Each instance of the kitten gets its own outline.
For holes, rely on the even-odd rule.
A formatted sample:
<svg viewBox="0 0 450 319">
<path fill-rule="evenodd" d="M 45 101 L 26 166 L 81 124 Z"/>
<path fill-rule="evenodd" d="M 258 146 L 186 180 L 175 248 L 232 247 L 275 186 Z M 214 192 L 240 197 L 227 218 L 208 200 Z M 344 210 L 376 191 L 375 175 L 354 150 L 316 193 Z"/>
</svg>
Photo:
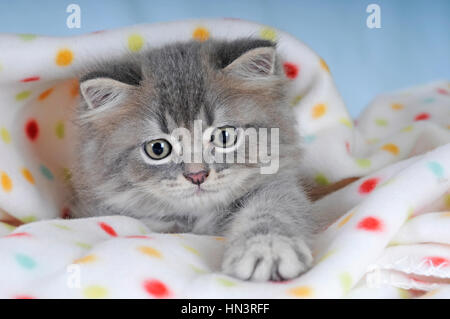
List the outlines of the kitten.
<svg viewBox="0 0 450 319">
<path fill-rule="evenodd" d="M 176 43 L 113 61 L 99 63 L 80 76 L 80 89 L 83 98 L 77 110 L 79 129 L 78 158 L 73 171 L 74 200 L 72 210 L 76 217 L 104 215 L 125 215 L 140 219 L 154 232 L 187 232 L 226 236 L 226 247 L 222 267 L 224 273 L 246 280 L 264 281 L 294 278 L 307 270 L 312 264 L 311 244 L 314 225 L 310 212 L 310 204 L 299 182 L 299 163 L 301 154 L 293 113 L 286 98 L 288 84 L 273 42 L 264 40 L 240 39 L 232 41 L 209 40 L 203 43 L 195 42 Z M 238 144 L 239 128 L 279 128 L 279 148 L 270 155 L 279 158 L 279 170 L 272 174 L 261 174 L 262 162 L 251 163 L 249 155 L 245 155 L 245 163 L 210 163 L 201 158 L 199 162 L 184 161 L 180 158 L 190 152 L 191 141 L 172 137 L 170 132 L 181 127 L 193 132 L 195 120 L 201 120 L 203 137 L 197 140 L 214 154 L 221 152 L 235 156 L 242 148 L 249 150 L 248 145 Z"/>
</svg>

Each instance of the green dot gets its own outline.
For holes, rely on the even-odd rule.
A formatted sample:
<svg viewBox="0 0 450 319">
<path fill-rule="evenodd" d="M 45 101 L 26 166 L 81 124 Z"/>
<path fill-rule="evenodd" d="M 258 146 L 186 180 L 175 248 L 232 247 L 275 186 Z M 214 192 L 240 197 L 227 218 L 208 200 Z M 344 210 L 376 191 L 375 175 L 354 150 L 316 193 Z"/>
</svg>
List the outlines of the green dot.
<svg viewBox="0 0 450 319">
<path fill-rule="evenodd" d="M 30 41 L 34 40 L 37 36 L 38 35 L 32 34 L 19 34 L 19 37 L 24 41 Z"/>
<path fill-rule="evenodd" d="M 15 98 L 17 101 L 21 101 L 26 99 L 30 96 L 32 92 L 30 91 L 23 91 L 16 94 Z"/>
<path fill-rule="evenodd" d="M 197 267 L 193 265 L 190 265 L 190 266 L 194 272 L 199 273 L 197 274 L 202 274 L 206 273 L 206 271 Z"/>
<path fill-rule="evenodd" d="M 53 226 L 60 229 L 67 230 L 71 230 L 71 228 L 67 226 L 59 224 L 52 224 L 52 226 Z"/>
<path fill-rule="evenodd" d="M 384 127 L 388 125 L 388 121 L 387 120 L 382 118 L 379 118 L 375 120 L 376 125 Z"/>
<path fill-rule="evenodd" d="M 347 293 L 352 287 L 352 279 L 351 275 L 347 272 L 344 272 L 339 275 L 340 284 L 344 291 L 344 293 Z"/>
<path fill-rule="evenodd" d="M 228 279 L 224 278 L 217 278 L 217 282 L 222 285 L 227 287 L 231 287 L 236 285 L 236 283 Z"/>
<path fill-rule="evenodd" d="M 54 177 L 52 173 L 48 168 L 43 165 L 41 165 L 40 168 L 40 170 L 43 176 L 49 180 L 50 180 L 50 181 L 54 179 Z"/>
<path fill-rule="evenodd" d="M 92 247 L 92 245 L 82 242 L 75 242 L 75 246 L 76 245 L 82 248 L 87 249 L 91 249 Z"/>
<path fill-rule="evenodd" d="M 55 132 L 56 136 L 60 139 L 63 139 L 65 135 L 65 127 L 63 122 L 61 121 L 60 121 L 56 123 L 55 128 Z"/>
<path fill-rule="evenodd" d="M 37 220 L 36 216 L 32 215 L 27 215 L 29 216 L 25 216 L 19 219 L 24 223 L 29 223 L 33 222 Z"/>
<path fill-rule="evenodd" d="M 36 267 L 36 263 L 32 258 L 27 255 L 23 254 L 17 254 L 16 253 L 15 258 L 18 264 L 24 268 L 28 269 L 32 269 Z"/>
<path fill-rule="evenodd" d="M 326 177 L 326 176 L 322 174 L 319 174 L 315 176 L 315 182 L 319 185 L 324 186 L 329 185 L 329 181 Z"/>
<path fill-rule="evenodd" d="M 357 164 L 357 165 L 361 167 L 362 168 L 369 168 L 371 165 L 371 161 L 368 159 L 357 159 L 355 160 Z"/>
</svg>

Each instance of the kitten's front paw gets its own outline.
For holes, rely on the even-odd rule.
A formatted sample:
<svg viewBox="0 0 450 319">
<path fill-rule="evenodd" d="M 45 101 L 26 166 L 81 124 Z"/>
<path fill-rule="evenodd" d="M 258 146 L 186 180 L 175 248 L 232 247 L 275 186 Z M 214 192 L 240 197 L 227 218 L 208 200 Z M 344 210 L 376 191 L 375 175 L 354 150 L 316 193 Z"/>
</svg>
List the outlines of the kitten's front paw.
<svg viewBox="0 0 450 319">
<path fill-rule="evenodd" d="M 276 280 L 285 280 L 297 277 L 311 267 L 313 259 L 310 249 L 301 238 L 294 238 L 278 235 L 258 235 L 251 238 L 233 241 L 231 245 L 226 249 L 222 266 L 223 271 L 227 274 L 245 280 L 261 281 Z"/>
</svg>

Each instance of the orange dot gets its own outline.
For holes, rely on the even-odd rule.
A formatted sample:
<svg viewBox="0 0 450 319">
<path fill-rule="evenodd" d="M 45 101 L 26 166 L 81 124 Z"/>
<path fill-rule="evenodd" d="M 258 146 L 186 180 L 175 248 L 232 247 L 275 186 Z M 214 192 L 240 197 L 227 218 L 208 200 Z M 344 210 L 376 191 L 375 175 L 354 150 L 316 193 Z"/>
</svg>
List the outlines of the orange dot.
<svg viewBox="0 0 450 319">
<path fill-rule="evenodd" d="M 288 292 L 289 294 L 294 296 L 297 297 L 303 298 L 307 297 L 311 297 L 313 293 L 313 289 L 311 287 L 307 286 L 298 286 L 300 287 L 291 288 Z"/>
<path fill-rule="evenodd" d="M 73 263 L 76 264 L 82 264 L 91 263 L 97 260 L 97 257 L 94 255 L 88 255 L 74 261 Z"/>
<path fill-rule="evenodd" d="M 73 52 L 71 50 L 67 49 L 63 49 L 59 50 L 56 56 L 55 61 L 58 66 L 67 66 L 71 64 L 73 60 L 74 56 Z"/>
<path fill-rule="evenodd" d="M 397 103 L 393 103 L 392 105 L 391 103 L 391 108 L 394 110 L 402 110 L 404 108 L 403 104 Z"/>
<path fill-rule="evenodd" d="M 323 116 L 327 111 L 327 106 L 323 103 L 318 103 L 320 104 L 316 104 L 312 109 L 312 117 L 315 119 L 317 119 Z"/>
<path fill-rule="evenodd" d="M 149 256 L 153 257 L 160 258 L 162 257 L 161 253 L 157 250 L 149 246 L 141 246 L 137 249 L 142 253 Z"/>
<path fill-rule="evenodd" d="M 393 154 L 394 155 L 398 155 L 399 153 L 399 148 L 395 144 L 389 143 L 382 146 L 381 149 L 389 152 Z"/>
<path fill-rule="evenodd" d="M 53 88 L 49 88 L 51 89 L 48 89 L 40 94 L 38 98 L 39 101 L 45 100 L 53 91 Z"/>
<path fill-rule="evenodd" d="M 330 72 L 329 68 L 326 62 L 321 57 L 320 59 L 320 64 L 321 68 L 328 72 Z"/>
<path fill-rule="evenodd" d="M 70 93 L 72 97 L 77 97 L 79 94 L 79 84 L 78 80 L 76 80 L 71 84 Z"/>
<path fill-rule="evenodd" d="M 343 226 L 353 217 L 354 213 L 355 212 L 352 212 L 350 213 L 344 217 L 342 219 L 338 224 L 337 226 L 340 228 Z"/>
<path fill-rule="evenodd" d="M 23 168 L 21 172 L 22 172 L 22 174 L 26 180 L 32 184 L 34 184 L 35 183 L 34 178 L 30 171 L 28 169 L 24 168 Z"/>
<path fill-rule="evenodd" d="M 1 179 L 0 177 L 2 187 L 5 192 L 9 192 L 12 190 L 13 186 L 12 180 L 10 178 L 6 173 L 2 172 L 1 175 Z"/>
<path fill-rule="evenodd" d="M 209 31 L 205 28 L 203 27 L 199 27 L 195 29 L 192 35 L 194 39 L 201 42 L 205 41 L 209 39 L 210 35 Z"/>
</svg>

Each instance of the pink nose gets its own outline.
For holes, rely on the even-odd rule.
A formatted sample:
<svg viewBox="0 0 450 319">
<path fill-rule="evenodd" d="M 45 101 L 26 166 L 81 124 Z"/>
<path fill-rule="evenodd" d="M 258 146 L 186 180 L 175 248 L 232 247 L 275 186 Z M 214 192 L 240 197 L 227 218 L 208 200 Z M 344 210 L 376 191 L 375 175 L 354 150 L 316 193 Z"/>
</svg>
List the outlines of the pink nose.
<svg viewBox="0 0 450 319">
<path fill-rule="evenodd" d="M 209 174 L 209 171 L 203 171 L 205 170 L 193 173 L 185 174 L 184 175 L 186 179 L 187 179 L 194 184 L 199 185 L 203 183 L 205 181 Z"/>
</svg>

